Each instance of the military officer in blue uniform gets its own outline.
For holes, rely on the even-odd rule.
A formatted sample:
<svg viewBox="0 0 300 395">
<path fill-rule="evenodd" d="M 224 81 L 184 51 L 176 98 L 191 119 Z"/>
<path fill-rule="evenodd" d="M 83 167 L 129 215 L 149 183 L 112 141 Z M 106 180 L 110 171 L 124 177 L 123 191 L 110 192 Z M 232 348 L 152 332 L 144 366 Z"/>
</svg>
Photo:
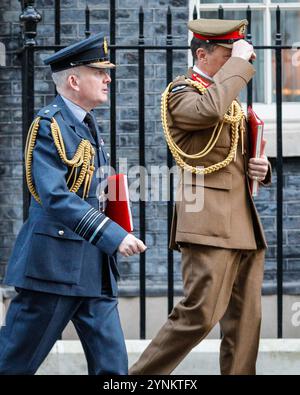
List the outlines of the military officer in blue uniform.
<svg viewBox="0 0 300 395">
<path fill-rule="evenodd" d="M 103 34 L 98 34 L 57 52 L 44 61 L 51 67 L 58 94 L 52 103 L 39 111 L 29 130 L 25 158 L 27 184 L 32 196 L 28 217 L 19 234 L 8 267 L 5 283 L 16 287 L 18 294 L 12 301 L 6 317 L 6 325 L 0 329 L 0 374 L 34 374 L 71 319 L 81 340 L 87 360 L 89 374 L 127 374 L 127 354 L 117 308 L 117 279 L 119 275 L 116 259 L 117 251 L 126 256 L 144 252 L 145 246 L 142 241 L 127 232 L 105 215 L 103 202 L 97 195 L 98 184 L 103 181 L 101 170 L 110 161 L 104 149 L 101 133 L 92 110 L 98 105 L 107 101 L 108 87 L 111 80 L 107 70 L 115 66 L 107 58 L 107 43 Z"/>
</svg>

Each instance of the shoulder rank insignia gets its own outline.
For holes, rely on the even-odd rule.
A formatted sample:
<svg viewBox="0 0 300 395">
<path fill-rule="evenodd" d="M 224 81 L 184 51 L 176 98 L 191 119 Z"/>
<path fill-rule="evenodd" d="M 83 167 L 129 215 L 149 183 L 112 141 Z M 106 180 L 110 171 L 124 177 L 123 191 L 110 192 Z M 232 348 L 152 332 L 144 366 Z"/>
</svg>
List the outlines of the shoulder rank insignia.
<svg viewBox="0 0 300 395">
<path fill-rule="evenodd" d="M 210 83 L 206 81 L 198 74 L 197 73 L 193 73 L 192 75 L 192 79 L 195 81 L 200 82 L 206 89 L 210 84 Z"/>
<path fill-rule="evenodd" d="M 175 87 L 170 91 L 173 93 L 175 93 L 184 89 L 185 87 L 186 89 L 186 85 L 179 85 Z"/>
<path fill-rule="evenodd" d="M 37 115 L 38 117 L 51 120 L 54 115 L 58 112 L 60 111 L 60 107 L 57 107 L 59 106 L 55 104 L 51 104 L 43 108 L 39 111 Z"/>
</svg>

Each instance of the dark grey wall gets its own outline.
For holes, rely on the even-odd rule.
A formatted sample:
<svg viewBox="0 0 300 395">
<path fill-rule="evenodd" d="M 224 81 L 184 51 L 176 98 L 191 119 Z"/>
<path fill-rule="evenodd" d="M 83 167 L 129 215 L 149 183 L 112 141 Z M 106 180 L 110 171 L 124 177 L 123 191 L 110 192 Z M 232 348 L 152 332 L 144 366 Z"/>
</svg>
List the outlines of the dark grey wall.
<svg viewBox="0 0 300 395">
<path fill-rule="evenodd" d="M 19 25 L 20 4 L 18 0 L 2 0 L 0 16 L 0 40 L 6 44 L 8 52 L 6 68 L 0 68 L 0 280 L 3 276 L 6 264 L 16 236 L 22 223 L 22 188 L 21 97 L 21 63 L 14 51 L 20 46 Z M 140 4 L 144 4 L 145 18 L 145 43 L 150 44 L 165 44 L 166 32 L 166 7 L 170 4 L 173 15 L 173 32 L 176 44 L 187 45 L 188 0 L 118 0 L 117 5 L 117 43 L 138 44 L 138 12 Z M 138 165 L 138 71 L 136 51 L 119 51 L 117 55 L 117 157 L 127 157 L 129 165 Z M 286 292 L 300 292 L 300 200 L 299 196 L 300 186 L 299 158 L 292 158 L 284 162 L 284 243 Z M 146 165 L 166 165 L 166 147 L 163 137 L 160 119 L 160 95 L 166 84 L 165 55 L 163 51 L 147 51 L 145 71 L 146 133 Z M 167 277 L 167 207 L 165 203 L 148 202 L 146 206 L 147 230 L 147 286 L 149 293 L 160 293 L 166 289 Z M 267 256 L 264 292 L 275 292 L 276 259 L 276 176 L 272 187 L 261 192 L 257 200 L 257 205 L 262 217 L 270 247 Z M 84 37 L 85 0 L 63 0 L 61 9 L 62 35 L 62 44 L 68 44 Z M 36 54 L 35 83 L 35 104 L 36 110 L 50 102 L 55 94 L 49 69 L 44 67 L 42 60 L 49 52 Z M 38 25 L 37 40 L 39 44 L 54 44 L 54 0 L 41 0 L 35 3 L 44 20 Z M 88 0 L 91 11 L 91 32 L 104 31 L 109 37 L 109 0 Z M 138 290 L 138 258 L 120 259 L 120 266 L 123 277 L 120 286 L 122 294 L 132 294 Z M 109 146 L 109 107 L 107 105 L 97 110 L 98 119 L 103 129 L 104 142 Z M 174 76 L 185 72 L 187 65 L 187 52 L 177 50 L 174 54 Z M 176 289 L 180 290 L 180 256 L 175 253 L 175 267 Z M 135 227 L 138 235 L 138 204 L 133 204 Z"/>
</svg>

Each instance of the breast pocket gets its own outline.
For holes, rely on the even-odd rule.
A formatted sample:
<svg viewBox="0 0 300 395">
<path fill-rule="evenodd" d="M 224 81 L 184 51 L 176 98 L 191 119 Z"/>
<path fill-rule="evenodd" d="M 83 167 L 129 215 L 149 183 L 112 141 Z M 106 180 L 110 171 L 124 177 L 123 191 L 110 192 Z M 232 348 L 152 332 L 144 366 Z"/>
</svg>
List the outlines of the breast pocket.
<svg viewBox="0 0 300 395">
<path fill-rule="evenodd" d="M 177 196 L 178 201 L 177 203 L 178 213 L 177 230 L 180 232 L 216 237 L 229 238 L 231 231 L 231 201 L 232 173 L 222 171 L 210 174 L 204 177 L 194 178 L 188 177 L 179 187 L 180 192 Z"/>
<path fill-rule="evenodd" d="M 29 251 L 29 255 L 25 275 L 29 277 L 41 280 L 49 281 L 68 284 L 78 284 L 80 279 L 80 274 L 83 257 L 83 240 L 68 228 L 56 222 L 39 222 L 34 226 Z"/>
</svg>

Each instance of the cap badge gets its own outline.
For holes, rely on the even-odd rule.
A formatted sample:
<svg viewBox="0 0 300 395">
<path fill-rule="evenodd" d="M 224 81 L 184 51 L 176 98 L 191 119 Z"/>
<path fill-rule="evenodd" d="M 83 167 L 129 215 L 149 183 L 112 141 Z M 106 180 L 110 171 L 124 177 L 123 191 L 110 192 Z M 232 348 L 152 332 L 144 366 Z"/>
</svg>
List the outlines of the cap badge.
<svg viewBox="0 0 300 395">
<path fill-rule="evenodd" d="M 244 25 L 240 27 L 239 32 L 240 35 L 244 35 L 246 30 L 245 25 Z"/>
<path fill-rule="evenodd" d="M 104 54 L 107 55 L 108 53 L 108 45 L 106 37 L 104 37 L 103 44 Z"/>
</svg>

